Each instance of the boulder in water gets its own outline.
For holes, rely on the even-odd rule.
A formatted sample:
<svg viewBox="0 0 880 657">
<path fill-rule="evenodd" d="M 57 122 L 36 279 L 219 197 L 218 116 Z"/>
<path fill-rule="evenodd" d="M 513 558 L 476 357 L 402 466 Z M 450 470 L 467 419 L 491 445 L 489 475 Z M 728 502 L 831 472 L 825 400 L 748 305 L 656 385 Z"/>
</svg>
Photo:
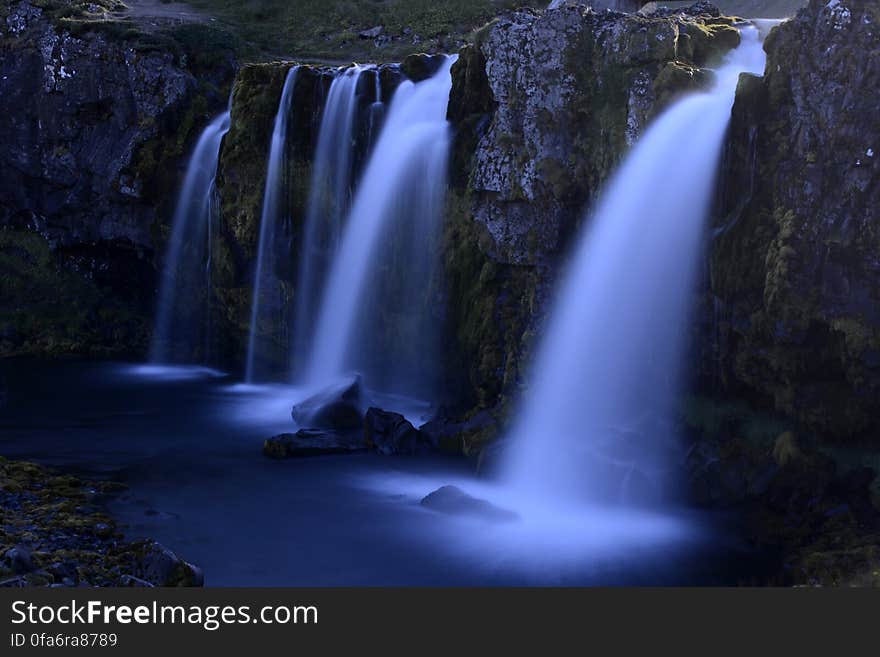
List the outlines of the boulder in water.
<svg viewBox="0 0 880 657">
<path fill-rule="evenodd" d="M 130 545 L 120 557 L 120 565 L 126 570 L 121 577 L 119 584 L 130 586 L 136 581 L 145 583 L 140 586 L 147 585 L 166 587 L 200 587 L 204 585 L 204 575 L 200 568 L 182 559 L 168 548 L 153 540 L 144 540 Z M 126 582 L 122 581 L 127 574 L 132 579 Z"/>
<path fill-rule="evenodd" d="M 267 457 L 279 459 L 350 453 L 367 450 L 367 446 L 362 436 L 357 432 L 340 432 L 316 429 L 303 429 L 294 434 L 290 433 L 281 434 L 270 438 L 264 442 L 263 452 Z"/>
<path fill-rule="evenodd" d="M 293 406 L 291 413 L 292 419 L 301 427 L 339 431 L 356 430 L 362 427 L 364 415 L 362 410 L 365 406 L 362 383 L 359 374 L 354 376 L 322 391 Z"/>
<path fill-rule="evenodd" d="M 415 428 L 403 415 L 371 407 L 366 414 L 364 424 L 364 436 L 367 446 L 373 447 L 380 453 L 385 455 L 402 454 L 418 454 L 432 450 L 434 446 L 429 436 Z"/>
<path fill-rule="evenodd" d="M 445 485 L 424 497 L 421 501 L 421 505 L 438 512 L 448 514 L 475 517 L 494 522 L 507 522 L 518 520 L 519 516 L 514 512 L 498 507 L 486 500 L 474 497 L 466 493 L 456 486 Z"/>
</svg>

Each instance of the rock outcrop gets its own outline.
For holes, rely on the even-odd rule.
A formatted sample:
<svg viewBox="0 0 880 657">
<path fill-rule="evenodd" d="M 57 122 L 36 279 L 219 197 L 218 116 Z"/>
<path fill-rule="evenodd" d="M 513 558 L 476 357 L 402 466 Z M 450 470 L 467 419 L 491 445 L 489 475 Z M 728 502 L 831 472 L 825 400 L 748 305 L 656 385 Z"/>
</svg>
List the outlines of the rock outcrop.
<svg viewBox="0 0 880 657">
<path fill-rule="evenodd" d="M 57 2 L 47 3 L 23 0 L 0 7 L 0 112 L 5 118 L 0 127 L 0 255 L 3 271 L 0 319 L 0 354 L 142 350 L 147 338 L 156 280 L 155 254 L 165 242 L 183 158 L 202 124 L 225 102 L 225 90 L 235 66 L 230 51 L 212 45 L 208 26 L 178 26 L 165 32 L 145 33 L 132 24 L 101 20 L 102 3 Z"/>
<path fill-rule="evenodd" d="M 877 444 L 880 427 L 880 237 L 877 209 L 880 205 L 880 124 L 876 121 L 880 84 L 880 10 L 875 3 L 853 0 L 813 0 L 796 17 L 774 29 L 764 43 L 768 58 L 765 78 L 743 77 L 738 91 L 722 180 L 722 200 L 711 250 L 709 295 L 704 309 L 703 377 L 725 393 L 756 397 L 767 402 L 819 436 L 839 442 Z"/>
</svg>

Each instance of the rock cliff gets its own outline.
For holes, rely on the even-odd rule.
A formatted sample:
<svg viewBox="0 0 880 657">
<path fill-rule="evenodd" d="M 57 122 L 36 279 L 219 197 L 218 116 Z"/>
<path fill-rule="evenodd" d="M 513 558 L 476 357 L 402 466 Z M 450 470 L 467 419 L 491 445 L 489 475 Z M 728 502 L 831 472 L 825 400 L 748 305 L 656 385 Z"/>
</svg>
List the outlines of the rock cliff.
<svg viewBox="0 0 880 657">
<path fill-rule="evenodd" d="M 743 78 L 738 92 L 722 180 L 722 199 L 710 255 L 710 296 L 703 315 L 712 325 L 704 354 L 704 377 L 728 393 L 741 393 L 760 398 L 822 437 L 850 443 L 877 443 L 880 414 L 880 236 L 877 211 L 880 201 L 880 130 L 875 116 L 880 103 L 880 11 L 876 3 L 857 0 L 813 0 L 796 17 L 773 30 L 765 43 L 768 59 L 764 78 Z"/>
<path fill-rule="evenodd" d="M 155 287 L 155 257 L 167 234 L 183 158 L 203 122 L 224 102 L 235 61 L 222 45 L 212 50 L 208 27 L 178 26 L 157 32 L 144 32 L 134 25 L 101 19 L 107 8 L 100 3 L 19 1 L 0 8 L 0 114 L 7 118 L 0 125 L 0 258 L 4 274 L 0 299 L 0 353 L 97 352 L 138 353 L 147 340 Z"/>
</svg>

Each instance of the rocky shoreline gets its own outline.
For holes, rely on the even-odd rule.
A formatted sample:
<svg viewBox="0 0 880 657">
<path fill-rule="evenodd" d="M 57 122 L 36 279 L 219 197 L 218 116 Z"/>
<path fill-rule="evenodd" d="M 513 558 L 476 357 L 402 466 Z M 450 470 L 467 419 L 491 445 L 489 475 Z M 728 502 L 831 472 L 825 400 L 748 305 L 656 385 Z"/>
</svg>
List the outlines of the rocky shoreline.
<svg viewBox="0 0 880 657">
<path fill-rule="evenodd" d="M 202 586 L 205 578 L 199 568 L 185 561 L 163 545 L 148 539 L 131 542 L 125 540 L 118 524 L 104 511 L 106 499 L 126 488 L 122 484 L 111 482 L 88 482 L 34 463 L 10 460 L 0 457 L 0 587 L 147 587 Z"/>
</svg>

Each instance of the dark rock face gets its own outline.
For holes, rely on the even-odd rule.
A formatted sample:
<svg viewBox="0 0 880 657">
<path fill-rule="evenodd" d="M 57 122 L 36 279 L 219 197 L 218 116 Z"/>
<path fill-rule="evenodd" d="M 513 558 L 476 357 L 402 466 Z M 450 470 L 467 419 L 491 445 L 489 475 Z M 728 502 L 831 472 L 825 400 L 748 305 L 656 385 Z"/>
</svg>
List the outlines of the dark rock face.
<svg viewBox="0 0 880 657">
<path fill-rule="evenodd" d="M 514 512 L 498 507 L 486 500 L 473 497 L 455 486 L 446 485 L 427 495 L 419 502 L 425 507 L 441 513 L 476 518 L 492 522 L 509 522 L 518 520 L 519 516 Z"/>
<path fill-rule="evenodd" d="M 403 415 L 371 407 L 367 411 L 364 421 L 364 433 L 366 444 L 383 455 L 404 454 L 412 455 L 426 452 L 433 449 L 433 443 L 428 435 L 416 429 Z"/>
<path fill-rule="evenodd" d="M 335 454 L 342 454 L 366 451 L 369 446 L 365 443 L 363 435 L 356 431 L 343 432 L 315 429 L 303 429 L 294 434 L 286 433 L 268 439 L 264 442 L 263 451 L 264 455 L 274 459 L 295 458 Z"/>
<path fill-rule="evenodd" d="M 358 374 L 350 379 L 333 386 L 295 405 L 291 413 L 292 418 L 299 426 L 340 431 L 360 429 L 363 424 L 365 402 L 362 381 Z"/>
<path fill-rule="evenodd" d="M 880 195 L 880 126 L 876 119 L 880 81 L 880 11 L 874 3 L 814 0 L 794 18 L 773 30 L 765 43 L 768 59 L 765 78 L 743 77 L 738 92 L 722 179 L 722 201 L 711 251 L 709 293 L 702 316 L 707 319 L 702 346 L 704 376 L 725 391 L 761 397 L 819 435 L 840 441 L 877 443 L 880 414 L 880 239 L 877 220 Z"/>
<path fill-rule="evenodd" d="M 0 98 L 0 172 L 0 254 L 10 278 L 3 286 L 0 319 L 0 354 L 8 353 L 142 349 L 146 341 L 155 285 L 154 253 L 161 247 L 173 205 L 181 159 L 202 123 L 224 100 L 214 85 L 229 79 L 233 69 L 231 60 L 218 58 L 212 71 L 200 70 L 202 82 L 183 66 L 170 38 L 164 48 L 155 38 L 132 29 L 124 33 L 111 23 L 60 22 L 57 16 L 82 10 L 62 3 L 33 3 L 21 0 L 0 11 L 0 73 L 4 92 Z"/>
</svg>

